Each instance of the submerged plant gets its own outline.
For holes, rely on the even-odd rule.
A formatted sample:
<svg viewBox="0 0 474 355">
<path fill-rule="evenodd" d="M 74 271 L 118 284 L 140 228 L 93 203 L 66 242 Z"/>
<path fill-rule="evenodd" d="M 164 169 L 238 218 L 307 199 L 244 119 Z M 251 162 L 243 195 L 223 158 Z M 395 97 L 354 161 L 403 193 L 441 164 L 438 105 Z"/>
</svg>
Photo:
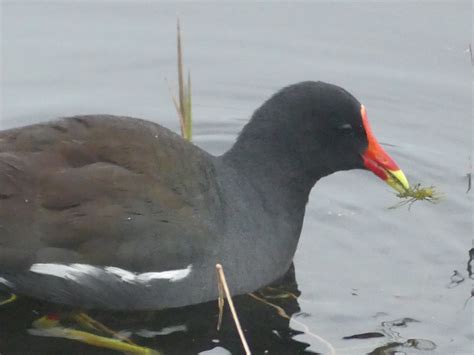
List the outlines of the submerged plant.
<svg viewBox="0 0 474 355">
<path fill-rule="evenodd" d="M 441 199 L 441 195 L 437 192 L 434 186 L 424 187 L 419 183 L 401 192 L 398 192 L 396 195 L 398 198 L 403 199 L 402 201 L 393 206 L 389 207 L 390 209 L 394 209 L 408 204 L 410 210 L 413 203 L 417 201 L 427 201 L 431 203 L 437 203 Z"/>
</svg>

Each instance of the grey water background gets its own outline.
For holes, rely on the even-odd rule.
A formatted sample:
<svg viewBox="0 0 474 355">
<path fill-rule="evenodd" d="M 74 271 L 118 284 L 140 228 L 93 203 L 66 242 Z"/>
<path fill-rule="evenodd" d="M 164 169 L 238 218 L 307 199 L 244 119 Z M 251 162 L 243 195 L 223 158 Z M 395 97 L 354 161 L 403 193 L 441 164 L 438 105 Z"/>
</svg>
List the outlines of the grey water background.
<svg viewBox="0 0 474 355">
<path fill-rule="evenodd" d="M 467 270 L 472 242 L 472 191 L 466 193 L 472 158 L 472 70 L 468 47 L 471 40 L 472 7 L 470 1 L 420 2 L 345 2 L 327 1 L 288 3 L 203 2 L 187 3 L 91 1 L 85 2 L 61 1 L 51 2 L 1 1 L 1 128 L 5 129 L 74 114 L 106 113 L 146 118 L 179 132 L 177 117 L 167 85 L 176 93 L 176 15 L 181 18 L 186 66 L 192 71 L 195 144 L 215 154 L 221 154 L 230 147 L 239 131 L 257 107 L 280 87 L 303 80 L 321 80 L 341 85 L 355 95 L 366 107 L 375 134 L 402 168 L 412 183 L 434 184 L 445 196 L 438 205 L 420 202 L 409 208 L 387 209 L 398 201 L 388 187 L 368 172 L 356 171 L 337 173 L 318 182 L 310 196 L 303 231 L 295 258 L 296 278 L 302 295 L 297 299 L 302 312 L 292 315 L 332 344 L 339 354 L 364 354 L 393 341 L 420 340 L 419 346 L 397 348 L 400 353 L 471 354 L 474 338 L 472 322 L 472 275 Z M 294 335 L 294 340 L 309 344 L 308 351 L 327 353 L 325 345 L 306 333 Z M 343 337 L 368 332 L 382 332 L 386 337 L 348 340 Z M 217 343 L 214 354 L 229 353 Z M 2 340 L 0 335 L 0 353 L 14 353 L 14 349 L 1 349 Z M 290 320 L 290 327 L 301 331 L 300 325 Z"/>
</svg>

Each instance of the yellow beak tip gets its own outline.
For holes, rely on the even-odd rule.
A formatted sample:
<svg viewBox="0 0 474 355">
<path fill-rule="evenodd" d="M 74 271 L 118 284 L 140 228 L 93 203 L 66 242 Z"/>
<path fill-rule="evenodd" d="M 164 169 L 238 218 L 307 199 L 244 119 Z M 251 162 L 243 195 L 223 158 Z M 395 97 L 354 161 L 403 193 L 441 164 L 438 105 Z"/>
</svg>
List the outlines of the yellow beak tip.
<svg viewBox="0 0 474 355">
<path fill-rule="evenodd" d="M 387 181 L 386 179 L 387 184 L 391 186 L 392 188 L 401 193 L 404 192 L 410 188 L 409 182 L 404 174 L 401 170 L 391 171 L 392 170 L 387 170 L 388 176 Z"/>
</svg>

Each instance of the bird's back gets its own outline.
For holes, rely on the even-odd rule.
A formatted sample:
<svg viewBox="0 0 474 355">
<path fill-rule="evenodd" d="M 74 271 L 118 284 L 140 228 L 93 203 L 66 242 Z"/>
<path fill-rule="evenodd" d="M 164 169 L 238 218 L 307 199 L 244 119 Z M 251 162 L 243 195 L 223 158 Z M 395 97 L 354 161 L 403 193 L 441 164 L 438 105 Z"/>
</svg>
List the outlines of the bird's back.
<svg viewBox="0 0 474 355">
<path fill-rule="evenodd" d="M 218 211 L 219 201 L 214 180 L 214 157 L 185 141 L 169 130 L 151 122 L 131 118 L 100 115 L 96 116 L 77 116 L 0 132 L 0 265 L 2 270 L 20 270 L 34 263 L 60 262 L 118 266 L 140 272 L 146 267 L 161 268 L 180 268 L 187 257 L 201 254 L 193 252 L 207 238 L 212 238 L 211 226 L 216 229 L 214 211 Z M 182 249 L 176 251 L 176 245 L 185 245 Z"/>
</svg>

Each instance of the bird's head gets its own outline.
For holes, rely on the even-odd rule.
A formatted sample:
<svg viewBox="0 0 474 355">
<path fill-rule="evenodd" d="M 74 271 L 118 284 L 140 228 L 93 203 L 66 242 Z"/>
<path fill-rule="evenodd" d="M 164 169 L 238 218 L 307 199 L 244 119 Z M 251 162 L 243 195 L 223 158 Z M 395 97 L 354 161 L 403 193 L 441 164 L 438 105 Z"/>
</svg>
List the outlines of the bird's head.
<svg viewBox="0 0 474 355">
<path fill-rule="evenodd" d="M 395 162 L 382 147 L 375 137 L 369 123 L 365 107 L 351 94 L 338 86 L 322 82 L 307 81 L 292 85 L 282 89 L 265 102 L 254 114 L 252 119 L 239 136 L 237 145 L 246 145 L 252 148 L 253 155 L 262 152 L 266 162 L 280 161 L 282 171 L 290 174 L 295 170 L 301 170 L 314 181 L 321 177 L 341 170 L 364 169 L 371 171 L 400 193 L 410 187 L 404 174 Z"/>
</svg>

